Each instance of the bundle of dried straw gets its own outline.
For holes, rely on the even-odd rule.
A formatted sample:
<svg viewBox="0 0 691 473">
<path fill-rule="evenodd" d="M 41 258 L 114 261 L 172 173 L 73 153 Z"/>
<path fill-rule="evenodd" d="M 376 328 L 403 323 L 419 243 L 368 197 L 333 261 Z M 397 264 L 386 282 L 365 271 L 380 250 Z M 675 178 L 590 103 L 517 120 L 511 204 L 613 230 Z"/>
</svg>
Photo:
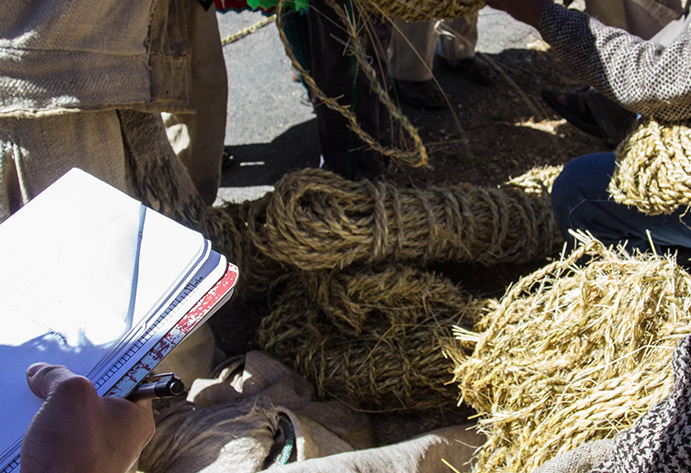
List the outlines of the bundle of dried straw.
<svg viewBox="0 0 691 473">
<path fill-rule="evenodd" d="M 488 434 L 488 440 L 479 454 L 478 472 L 506 472 L 529 471 L 551 458 L 588 441 L 610 437 L 629 426 L 649 409 L 664 399 L 672 387 L 670 359 L 677 341 L 691 332 L 691 276 L 671 260 L 655 256 L 629 256 L 623 252 L 608 249 L 598 242 L 582 236 L 584 244 L 567 258 L 549 265 L 518 282 L 498 303 L 486 305 L 484 317 L 475 328 L 482 332 L 472 357 L 458 362 L 456 372 L 464 399 L 482 415 L 481 426 Z M 456 336 L 466 341 L 472 338 L 466 330 L 459 329 Z"/>
<path fill-rule="evenodd" d="M 557 167 L 549 172 L 496 188 L 486 188 L 465 184 L 445 188 L 403 189 L 384 182 L 348 181 L 332 173 L 316 169 L 307 169 L 284 176 L 275 186 L 275 190 L 266 207 L 265 223 L 253 236 L 254 244 L 268 257 L 304 270 L 343 268 L 355 263 L 372 264 L 392 259 L 399 261 L 415 261 L 421 264 L 436 260 L 489 264 L 506 263 L 522 263 L 539 260 L 558 252 L 563 242 L 553 217 L 548 191 L 551 182 L 541 182 L 546 176 L 553 180 Z"/>
<path fill-rule="evenodd" d="M 691 131 L 689 123 L 662 123 L 654 119 L 649 119 L 642 122 L 636 130 L 620 144 L 617 150 L 617 166 L 608 190 L 617 202 L 636 207 L 642 212 L 652 215 L 673 213 L 678 207 L 691 205 Z"/>
<path fill-rule="evenodd" d="M 451 383 L 454 363 L 443 355 L 444 346 L 453 354 L 460 349 L 453 340 L 452 327 L 462 322 L 471 325 L 473 321 L 465 321 L 462 314 L 469 298 L 448 280 L 438 275 L 410 268 L 392 265 L 381 269 L 362 267 L 339 271 L 304 273 L 297 272 L 288 276 L 286 285 L 275 301 L 272 313 L 262 321 L 259 330 L 259 342 L 261 347 L 295 369 L 316 385 L 319 395 L 340 399 L 358 409 L 377 411 L 441 409 L 455 409 L 459 392 Z"/>
</svg>

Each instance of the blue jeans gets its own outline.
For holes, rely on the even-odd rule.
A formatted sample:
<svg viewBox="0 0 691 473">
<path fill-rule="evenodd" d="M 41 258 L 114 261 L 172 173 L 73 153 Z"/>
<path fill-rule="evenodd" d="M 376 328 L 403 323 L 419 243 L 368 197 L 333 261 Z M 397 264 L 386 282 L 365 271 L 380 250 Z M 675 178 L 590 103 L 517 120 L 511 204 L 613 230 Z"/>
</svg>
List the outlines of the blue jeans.
<svg viewBox="0 0 691 473">
<path fill-rule="evenodd" d="M 574 239 L 568 232 L 569 229 L 588 231 L 606 245 L 623 245 L 629 250 L 651 251 L 651 239 L 656 253 L 677 252 L 679 263 L 687 266 L 691 258 L 691 213 L 685 208 L 681 208 L 669 215 L 650 216 L 632 207 L 617 203 L 612 199 L 607 190 L 615 165 L 615 153 L 596 153 L 578 157 L 567 164 L 554 183 L 552 193 L 552 205 L 559 228 L 566 241 L 573 247 Z"/>
</svg>

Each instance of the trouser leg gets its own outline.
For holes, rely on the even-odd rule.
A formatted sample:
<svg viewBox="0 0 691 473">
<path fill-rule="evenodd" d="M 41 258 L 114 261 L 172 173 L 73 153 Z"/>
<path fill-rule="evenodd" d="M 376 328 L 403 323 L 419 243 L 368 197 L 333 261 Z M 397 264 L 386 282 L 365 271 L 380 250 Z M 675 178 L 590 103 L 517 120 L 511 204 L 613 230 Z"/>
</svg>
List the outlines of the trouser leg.
<svg viewBox="0 0 691 473">
<path fill-rule="evenodd" d="M 444 20 L 440 26 L 439 40 L 437 46 L 437 54 L 442 57 L 449 60 L 454 61 L 471 58 L 475 56 L 475 50 L 478 38 L 478 31 L 477 27 L 478 13 L 468 15 L 451 20 Z"/>
<path fill-rule="evenodd" d="M 355 58 L 348 50 L 350 42 L 344 25 L 334 10 L 325 1 L 313 1 L 310 6 L 309 20 L 312 67 L 310 72 L 318 87 L 329 97 L 338 98 L 339 103 L 353 110 L 362 128 L 385 146 L 388 142 L 388 113 L 371 87 L 369 81 L 361 70 Z M 349 128 L 347 121 L 339 112 L 331 110 L 321 103 L 315 103 L 319 140 L 325 168 L 350 179 L 375 178 L 382 172 L 382 156 L 364 143 L 356 133 Z M 378 74 L 378 78 L 385 86 L 386 72 L 385 55 L 391 28 L 365 12 L 358 12 L 353 0 L 339 0 L 335 3 L 349 12 L 360 26 L 365 25 L 363 32 L 368 58 Z"/>
<path fill-rule="evenodd" d="M 432 70 L 437 39 L 437 35 L 434 30 L 435 21 L 408 22 L 395 18 L 391 36 L 391 40 L 388 51 L 388 59 L 389 71 L 392 78 L 399 80 L 418 82 L 429 80 L 433 77 Z"/>
<path fill-rule="evenodd" d="M 116 111 L 93 111 L 44 116 L 33 118 L 0 118 L 0 221 L 4 220 L 72 168 L 77 167 L 123 191 L 131 194 L 118 119 Z"/>
<path fill-rule="evenodd" d="M 191 94 L 196 112 L 192 114 L 164 114 L 168 135 L 172 145 L 206 204 L 211 205 L 215 201 L 220 183 L 222 158 L 226 125 L 227 93 L 227 77 L 215 10 L 211 7 L 207 12 L 199 5 L 195 4 L 190 9 L 187 18 L 187 24 L 192 55 L 192 73 Z"/>
<path fill-rule="evenodd" d="M 596 153 L 578 157 L 567 164 L 553 185 L 552 202 L 554 213 L 559 227 L 566 241 L 573 245 L 573 239 L 568 230 L 581 230 L 589 232 L 606 245 L 623 245 L 629 250 L 651 251 L 651 240 L 655 250 L 658 254 L 678 251 L 680 262 L 686 264 L 691 256 L 691 215 L 686 215 L 685 209 L 681 209 L 669 215 L 650 216 L 632 207 L 616 203 L 611 197 L 607 189 L 615 167 L 615 155 L 611 153 Z"/>
</svg>

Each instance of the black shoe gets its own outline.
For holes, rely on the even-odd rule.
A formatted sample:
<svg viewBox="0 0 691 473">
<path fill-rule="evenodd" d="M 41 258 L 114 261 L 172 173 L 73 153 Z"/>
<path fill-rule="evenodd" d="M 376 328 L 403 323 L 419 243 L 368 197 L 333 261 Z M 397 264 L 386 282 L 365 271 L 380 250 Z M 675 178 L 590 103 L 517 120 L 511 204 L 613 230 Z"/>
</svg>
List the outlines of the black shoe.
<svg viewBox="0 0 691 473">
<path fill-rule="evenodd" d="M 486 62 L 482 59 L 476 56 L 469 58 L 458 60 L 451 60 L 437 55 L 438 62 L 448 70 L 463 76 L 473 82 L 482 85 L 487 85 L 493 83 L 496 74 L 493 68 Z"/>
<path fill-rule="evenodd" d="M 424 81 L 408 81 L 393 79 L 392 85 L 394 96 L 412 107 L 423 109 L 442 109 L 448 106 L 447 100 L 435 81 L 431 79 Z"/>
<path fill-rule="evenodd" d="M 636 114 L 627 110 L 588 86 L 584 86 L 567 92 L 552 90 L 543 91 L 541 95 L 544 101 L 556 112 L 570 123 L 588 134 L 603 140 L 615 147 L 632 129 L 636 121 Z"/>
</svg>

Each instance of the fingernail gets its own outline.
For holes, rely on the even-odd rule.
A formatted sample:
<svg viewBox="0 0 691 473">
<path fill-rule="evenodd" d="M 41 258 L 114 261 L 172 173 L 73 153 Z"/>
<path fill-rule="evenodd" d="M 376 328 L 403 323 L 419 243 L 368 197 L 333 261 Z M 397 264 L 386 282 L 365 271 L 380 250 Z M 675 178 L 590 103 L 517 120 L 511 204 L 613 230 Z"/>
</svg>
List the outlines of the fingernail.
<svg viewBox="0 0 691 473">
<path fill-rule="evenodd" d="M 26 373 L 27 377 L 29 378 L 33 377 L 40 368 L 46 364 L 41 362 L 39 363 L 35 363 L 28 367 Z"/>
</svg>

